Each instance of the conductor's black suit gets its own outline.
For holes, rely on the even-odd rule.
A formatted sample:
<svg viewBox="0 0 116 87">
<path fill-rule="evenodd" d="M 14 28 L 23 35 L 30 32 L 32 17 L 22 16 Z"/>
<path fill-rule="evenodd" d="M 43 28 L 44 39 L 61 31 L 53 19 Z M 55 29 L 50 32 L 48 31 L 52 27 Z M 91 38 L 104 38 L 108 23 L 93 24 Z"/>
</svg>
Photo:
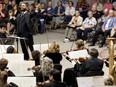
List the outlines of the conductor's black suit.
<svg viewBox="0 0 116 87">
<path fill-rule="evenodd" d="M 25 40 L 20 40 L 21 45 L 23 53 L 24 53 L 24 59 L 27 60 L 29 59 L 29 56 L 27 47 L 29 47 L 31 51 L 35 50 L 33 48 L 33 43 L 34 45 L 32 33 L 33 32 L 31 24 L 33 23 L 31 23 L 31 19 L 32 13 L 27 11 L 26 11 L 21 13 L 17 16 L 17 36 L 21 37 L 25 37 L 27 39 Z"/>
</svg>

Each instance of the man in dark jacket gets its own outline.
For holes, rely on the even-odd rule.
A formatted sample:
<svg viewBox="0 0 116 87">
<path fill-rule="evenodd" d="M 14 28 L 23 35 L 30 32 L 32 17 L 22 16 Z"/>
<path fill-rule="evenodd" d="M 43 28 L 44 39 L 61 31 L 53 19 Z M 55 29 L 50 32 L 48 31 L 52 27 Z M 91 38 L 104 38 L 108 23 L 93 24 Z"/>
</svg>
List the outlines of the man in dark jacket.
<svg viewBox="0 0 116 87">
<path fill-rule="evenodd" d="M 83 64 L 81 72 L 82 76 L 90 76 L 103 75 L 104 73 L 102 70 L 104 62 L 103 61 L 103 60 L 98 59 L 98 54 L 99 56 L 98 50 L 94 48 L 92 48 L 89 53 L 91 57 L 91 59 L 86 60 Z"/>
<path fill-rule="evenodd" d="M 31 19 L 33 15 L 33 13 L 32 12 L 28 12 L 26 9 L 27 7 L 25 3 L 22 3 L 21 6 L 21 12 L 17 17 L 17 36 L 25 38 L 25 40 L 20 40 L 21 45 L 23 53 L 24 53 L 24 59 L 27 60 L 29 59 L 28 48 L 29 47 L 32 53 L 33 49 L 34 51 L 33 46 L 34 42 L 33 41 L 33 35 L 32 37 L 33 30 L 31 25 L 32 23 L 31 24 Z"/>
<path fill-rule="evenodd" d="M 50 83 L 46 83 L 45 82 L 44 87 L 66 87 L 66 85 L 64 83 L 60 82 L 60 77 L 59 79 L 60 75 L 60 71 L 55 69 L 51 71 L 50 74 L 50 78 L 51 82 Z"/>
</svg>

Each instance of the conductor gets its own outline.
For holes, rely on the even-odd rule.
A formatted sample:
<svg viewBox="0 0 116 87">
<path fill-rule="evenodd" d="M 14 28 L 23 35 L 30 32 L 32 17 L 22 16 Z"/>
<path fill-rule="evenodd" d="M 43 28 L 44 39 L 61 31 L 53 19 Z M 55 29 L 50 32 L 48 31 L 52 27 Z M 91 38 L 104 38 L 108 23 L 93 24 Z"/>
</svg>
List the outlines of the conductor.
<svg viewBox="0 0 116 87">
<path fill-rule="evenodd" d="M 31 24 L 32 24 L 31 21 L 31 17 L 33 13 L 26 10 L 27 7 L 25 3 L 21 3 L 21 12 L 17 17 L 17 36 L 25 38 L 25 40 L 22 39 L 20 40 L 22 51 L 24 54 L 24 59 L 27 60 L 29 59 L 28 46 L 30 50 L 32 53 L 33 49 L 34 51 L 33 46 L 34 43 L 32 33 L 33 32 Z"/>
</svg>

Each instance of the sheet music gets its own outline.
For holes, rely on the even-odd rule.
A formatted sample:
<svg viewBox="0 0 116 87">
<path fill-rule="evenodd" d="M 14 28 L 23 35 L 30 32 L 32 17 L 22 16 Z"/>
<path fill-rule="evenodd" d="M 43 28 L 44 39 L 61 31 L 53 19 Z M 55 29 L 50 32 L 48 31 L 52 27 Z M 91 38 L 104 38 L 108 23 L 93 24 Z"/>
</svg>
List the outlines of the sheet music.
<svg viewBox="0 0 116 87">
<path fill-rule="evenodd" d="M 39 50 L 42 54 L 43 52 L 43 51 L 47 50 L 49 45 L 51 44 L 47 45 L 49 44 L 36 44 L 38 45 L 33 45 L 34 49 L 35 50 Z"/>
<path fill-rule="evenodd" d="M 22 76 L 33 76 L 33 75 L 32 71 L 28 71 L 27 69 L 34 66 L 35 65 L 34 61 L 25 61 L 21 63 L 21 66 Z"/>
<path fill-rule="evenodd" d="M 22 76 L 22 71 L 21 62 L 14 62 L 9 64 L 8 63 L 9 70 L 11 70 L 15 75 L 16 76 Z"/>
<path fill-rule="evenodd" d="M 16 62 L 24 61 L 24 54 L 3 54 L 3 58 L 7 59 L 9 63 L 9 64 L 14 62 L 18 63 Z"/>
<path fill-rule="evenodd" d="M 78 87 L 94 87 L 93 84 L 93 77 L 77 77 L 77 79 Z"/>
<path fill-rule="evenodd" d="M 74 51 L 68 52 L 70 58 L 72 59 L 76 59 L 80 57 L 88 57 L 89 55 L 86 49 L 84 50 Z"/>
<path fill-rule="evenodd" d="M 14 62 L 9 64 L 8 66 L 11 71 L 13 71 L 13 73 L 17 76 L 33 76 L 33 72 L 32 71 L 28 71 L 27 69 L 34 66 L 34 61 L 21 61 L 19 62 Z"/>
<path fill-rule="evenodd" d="M 104 86 L 104 77 L 102 76 L 97 76 L 93 77 L 93 82 L 95 87 L 103 86 L 102 87 Z M 98 83 L 99 83 L 99 84 L 98 85 Z"/>
<path fill-rule="evenodd" d="M 36 83 L 36 78 L 34 77 L 8 77 L 8 83 L 12 82 L 19 86 L 20 87 L 35 87 Z"/>
</svg>

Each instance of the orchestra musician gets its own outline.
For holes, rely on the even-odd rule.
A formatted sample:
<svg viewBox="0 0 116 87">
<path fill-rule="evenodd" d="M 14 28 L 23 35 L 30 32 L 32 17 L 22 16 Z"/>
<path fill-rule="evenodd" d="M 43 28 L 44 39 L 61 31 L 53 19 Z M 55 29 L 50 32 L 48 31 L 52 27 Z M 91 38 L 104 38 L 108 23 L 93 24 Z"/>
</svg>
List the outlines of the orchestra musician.
<svg viewBox="0 0 116 87">
<path fill-rule="evenodd" d="M 54 64 L 60 64 L 60 62 L 62 59 L 62 54 L 60 53 L 60 49 L 59 44 L 56 43 L 56 42 L 52 42 L 54 43 L 51 43 L 48 49 L 49 50 L 44 51 L 44 53 L 42 53 L 46 56 L 44 57 L 50 57 L 48 58 L 52 59 Z"/>
</svg>

